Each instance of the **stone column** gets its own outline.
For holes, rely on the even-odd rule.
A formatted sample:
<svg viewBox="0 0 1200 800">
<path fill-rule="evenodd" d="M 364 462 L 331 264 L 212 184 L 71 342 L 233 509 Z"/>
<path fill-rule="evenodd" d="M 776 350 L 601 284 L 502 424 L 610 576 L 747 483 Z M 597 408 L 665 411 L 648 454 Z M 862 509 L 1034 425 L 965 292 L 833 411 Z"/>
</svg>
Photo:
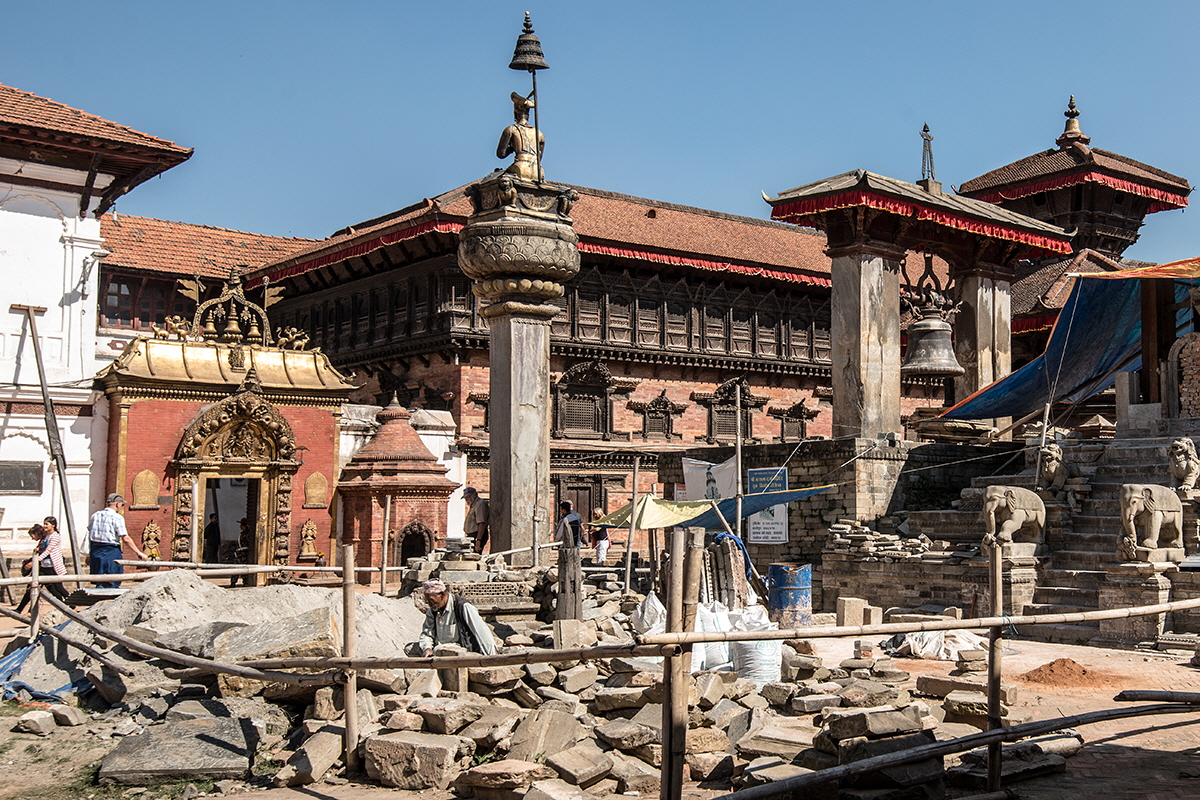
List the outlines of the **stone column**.
<svg viewBox="0 0 1200 800">
<path fill-rule="evenodd" d="M 1011 372 L 1011 295 L 1010 282 L 978 273 L 971 273 L 959 278 L 962 288 L 961 295 L 962 305 L 954 320 L 955 355 L 966 372 L 956 379 L 955 392 L 956 400 L 960 401 Z"/>
<path fill-rule="evenodd" d="M 550 321 L 560 310 L 553 302 L 564 294 L 562 282 L 575 276 L 579 268 L 578 241 L 568 214 L 577 194 L 571 189 L 525 180 L 504 172 L 468 188 L 475 209 L 460 235 L 458 261 L 463 272 L 474 280 L 474 293 L 488 304 L 481 311 L 491 324 L 489 420 L 491 535 L 491 552 L 533 546 L 536 526 L 539 539 L 548 542 L 551 513 L 549 434 L 551 406 L 549 392 Z M 510 563 L 530 564 L 531 552 L 516 554 Z"/>
<path fill-rule="evenodd" d="M 833 373 L 833 434 L 835 438 L 850 436 L 874 438 L 883 433 L 901 432 L 900 406 L 899 265 L 905 254 L 903 249 L 885 243 L 869 242 L 828 249 L 832 264 L 831 330 Z"/>
</svg>

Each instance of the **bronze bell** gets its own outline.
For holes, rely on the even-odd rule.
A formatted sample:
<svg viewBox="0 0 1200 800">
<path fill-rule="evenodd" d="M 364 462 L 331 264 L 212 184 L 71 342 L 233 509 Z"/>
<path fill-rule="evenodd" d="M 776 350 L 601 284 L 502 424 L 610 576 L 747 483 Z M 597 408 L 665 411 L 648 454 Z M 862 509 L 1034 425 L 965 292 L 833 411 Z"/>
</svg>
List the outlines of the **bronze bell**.
<svg viewBox="0 0 1200 800">
<path fill-rule="evenodd" d="M 510 69 L 534 71 L 548 68 L 539 40 L 535 33 L 531 23 L 530 15 L 526 11 L 523 31 L 518 37 L 512 61 L 509 65 Z"/>
<path fill-rule="evenodd" d="M 956 377 L 964 374 L 965 370 L 956 359 L 951 336 L 951 325 L 943 317 L 941 309 L 933 305 L 926 305 L 919 308 L 921 318 L 908 327 L 908 337 L 906 354 L 900 369 L 902 376 Z"/>
</svg>

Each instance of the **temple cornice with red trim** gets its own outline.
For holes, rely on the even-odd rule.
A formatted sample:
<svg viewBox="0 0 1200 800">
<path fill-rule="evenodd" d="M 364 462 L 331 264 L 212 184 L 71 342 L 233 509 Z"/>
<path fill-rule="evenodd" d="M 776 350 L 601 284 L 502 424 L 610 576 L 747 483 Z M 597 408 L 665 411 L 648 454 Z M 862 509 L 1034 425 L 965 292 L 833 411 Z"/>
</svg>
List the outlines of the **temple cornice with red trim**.
<svg viewBox="0 0 1200 800">
<path fill-rule="evenodd" d="M 964 194 L 978 200 L 993 203 L 1014 200 L 1052 190 L 1090 182 L 1097 183 L 1131 194 L 1152 200 L 1146 213 L 1153 213 L 1164 210 L 1172 210 L 1187 207 L 1189 202 L 1186 196 L 1090 170 L 998 190 L 977 194 Z"/>
<path fill-rule="evenodd" d="M 772 219 L 819 228 L 817 215 L 830 211 L 862 206 L 920 220 L 927 221 L 953 229 L 1019 243 L 1046 254 L 1072 252 L 1068 239 L 1059 239 L 991 221 L 979 220 L 869 191 L 856 190 L 841 193 L 782 202 L 773 207 Z"/>
</svg>

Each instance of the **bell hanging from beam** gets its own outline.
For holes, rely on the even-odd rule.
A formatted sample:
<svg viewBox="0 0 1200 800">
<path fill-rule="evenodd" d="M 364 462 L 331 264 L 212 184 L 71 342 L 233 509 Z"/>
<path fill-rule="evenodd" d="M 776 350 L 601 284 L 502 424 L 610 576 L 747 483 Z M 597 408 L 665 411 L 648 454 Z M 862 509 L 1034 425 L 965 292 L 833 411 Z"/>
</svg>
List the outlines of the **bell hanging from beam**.
<svg viewBox="0 0 1200 800">
<path fill-rule="evenodd" d="M 530 15 L 526 11 L 523 31 L 518 37 L 513 58 L 509 65 L 509 69 L 533 71 L 548 68 L 539 40 L 532 26 Z"/>
<path fill-rule="evenodd" d="M 951 334 L 951 325 L 945 318 L 945 310 L 927 296 L 923 305 L 909 305 L 921 317 L 910 325 L 907 332 L 907 349 L 900 371 L 902 376 L 955 377 L 963 375 L 965 370 L 956 359 Z"/>
</svg>

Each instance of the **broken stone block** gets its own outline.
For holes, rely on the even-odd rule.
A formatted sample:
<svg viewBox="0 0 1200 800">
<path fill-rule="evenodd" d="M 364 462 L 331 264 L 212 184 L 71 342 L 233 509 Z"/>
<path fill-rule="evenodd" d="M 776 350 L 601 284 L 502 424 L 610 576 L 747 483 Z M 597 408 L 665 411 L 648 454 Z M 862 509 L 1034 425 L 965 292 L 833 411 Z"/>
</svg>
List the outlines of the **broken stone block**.
<svg viewBox="0 0 1200 800">
<path fill-rule="evenodd" d="M 811 770 L 820 770 L 839 765 L 837 757 L 815 748 L 807 748 L 800 753 L 797 759 L 801 765 Z"/>
<path fill-rule="evenodd" d="M 519 664 L 511 666 L 473 667 L 468 669 L 468 678 L 471 683 L 492 687 L 507 685 L 521 679 L 526 672 Z"/>
<path fill-rule="evenodd" d="M 781 706 L 785 706 L 789 704 L 794 694 L 796 693 L 797 687 L 794 683 L 776 682 L 769 682 L 763 686 L 760 692 L 763 698 L 772 705 Z"/>
<path fill-rule="evenodd" d="M 525 681 L 517 681 L 517 685 L 513 687 L 512 694 L 512 698 L 515 703 L 523 708 L 536 708 L 542 704 L 543 700 L 542 696 L 529 687 Z"/>
<path fill-rule="evenodd" d="M 624 708 L 638 708 L 646 705 L 648 701 L 647 690 L 640 688 L 606 688 L 597 691 L 595 699 L 596 708 L 602 713 Z"/>
<path fill-rule="evenodd" d="M 383 727 L 392 730 L 410 730 L 419 731 L 424 729 L 424 718 L 418 714 L 408 711 L 399 710 L 391 712 L 384 712 Z"/>
<path fill-rule="evenodd" d="M 340 727 L 327 726 L 307 738 L 273 778 L 273 783 L 278 787 L 310 784 L 321 780 L 325 774 L 342 756 L 345 744 L 344 729 Z"/>
<path fill-rule="evenodd" d="M 269 658 L 306 657 L 324 657 L 340 655 L 342 638 L 340 627 L 330 607 L 317 607 L 301 614 L 261 624 L 235 627 L 221 633 L 213 639 L 213 655 L 218 661 L 231 662 Z M 218 683 L 222 696 L 253 696 L 267 688 L 267 683 L 223 673 L 218 675 Z M 277 685 L 280 691 L 293 694 L 298 688 Z"/>
<path fill-rule="evenodd" d="M 580 787 L 587 787 L 602 779 L 609 774 L 613 765 L 612 759 L 606 754 L 591 740 L 586 740 L 574 746 L 551 755 L 547 758 L 546 763 L 555 770 L 564 781 Z"/>
<path fill-rule="evenodd" d="M 366 770 L 369 776 L 387 786 L 404 789 L 447 788 L 469 765 L 475 749 L 471 740 L 454 736 L 410 731 L 400 731 L 368 736 L 362 745 Z"/>
<path fill-rule="evenodd" d="M 660 788 L 660 770 L 653 767 L 638 758 L 630 757 L 618 751 L 614 751 L 608 755 L 613 761 L 612 776 L 618 780 L 618 790 L 622 793 L 635 792 L 640 794 L 658 792 Z"/>
<path fill-rule="evenodd" d="M 23 732 L 31 733 L 41 736 L 45 736 L 52 732 L 57 726 L 54 714 L 47 710 L 35 710 L 23 714 L 17 721 L 16 729 Z"/>
<path fill-rule="evenodd" d="M 712 673 L 702 673 L 695 678 L 696 686 L 697 705 L 702 709 L 706 710 L 715 706 L 717 702 L 725 698 L 725 684 L 719 675 Z"/>
<path fill-rule="evenodd" d="M 249 773 L 252 753 L 257 745 L 256 741 L 247 739 L 247 729 L 253 734 L 253 728 L 237 718 L 213 718 L 170 722 L 147 730 L 140 735 L 123 738 L 114 750 L 102 761 L 98 776 L 101 782 L 140 785 L 153 784 L 188 778 L 228 779 L 244 779 Z"/>
<path fill-rule="evenodd" d="M 870 658 L 856 658 L 844 659 L 841 663 L 840 661 L 839 667 L 850 672 L 861 669 L 871 669 L 874 665 L 874 660 Z"/>
<path fill-rule="evenodd" d="M 98 664 L 86 670 L 85 675 L 105 701 L 111 705 L 146 698 L 158 693 L 167 693 L 175 691 L 180 685 L 180 680 L 167 678 L 161 669 L 146 661 L 124 660 L 114 653 L 110 653 L 109 658 L 132 671 L 133 675 L 123 675 L 109 668 Z"/>
<path fill-rule="evenodd" d="M 67 705 L 57 704 L 50 709 L 56 723 L 61 726 L 71 727 L 86 724 L 89 718 L 85 712 L 77 707 Z"/>
<path fill-rule="evenodd" d="M 573 746 L 586 735 L 582 725 L 571 715 L 552 709 L 538 709 L 525 718 L 516 728 L 512 735 L 512 743 L 508 754 L 510 758 L 528 761 L 536 761 Z"/>
<path fill-rule="evenodd" d="M 552 665 L 544 663 L 526 664 L 524 670 L 530 682 L 536 685 L 543 686 L 553 684 L 557 678 L 558 672 Z"/>
<path fill-rule="evenodd" d="M 842 705 L 847 707 L 872 708 L 891 702 L 899 698 L 899 693 L 895 688 L 869 680 L 853 679 L 836 693 L 842 700 Z"/>
<path fill-rule="evenodd" d="M 947 713 L 962 716 L 986 716 L 988 712 L 988 699 L 986 693 L 960 690 L 956 690 L 947 694 L 943 702 L 943 707 Z M 1001 703 L 1000 716 L 1007 716 L 1007 709 Z"/>
<path fill-rule="evenodd" d="M 553 639 L 555 649 L 577 649 L 590 646 L 596 642 L 594 631 L 581 620 L 569 619 L 567 620 L 553 620 Z"/>
<path fill-rule="evenodd" d="M 831 736 L 838 740 L 861 736 L 876 738 L 906 733 L 914 733 L 921 730 L 921 716 L 918 710 L 911 706 L 899 709 L 888 705 L 870 708 L 838 709 L 830 709 L 825 712 L 826 726 Z"/>
<path fill-rule="evenodd" d="M 843 700 L 835 695 L 814 694 L 810 695 L 798 696 L 792 699 L 791 706 L 793 710 L 802 713 L 815 713 L 820 712 L 827 708 L 836 708 L 841 706 Z"/>
<path fill-rule="evenodd" d="M 527 800 L 596 800 L 592 795 L 560 779 L 550 779 L 546 780 L 540 780 L 532 784 L 523 797 Z"/>
<path fill-rule="evenodd" d="M 631 750 L 645 744 L 659 741 L 659 731 L 629 720 L 617 719 L 600 723 L 594 729 L 595 735 L 613 747 L 622 750 Z"/>
<path fill-rule="evenodd" d="M 790 761 L 811 744 L 817 732 L 816 728 L 799 718 L 773 717 L 752 729 L 736 740 L 735 750 L 742 758 L 751 759 L 763 756 L 772 756 Z"/>
<path fill-rule="evenodd" d="M 244 627 L 247 623 L 239 622 L 217 621 L 156 636 L 151 643 L 157 646 L 189 655 L 210 659 L 214 657 L 213 642 L 219 635 L 233 628 Z"/>
<path fill-rule="evenodd" d="M 836 623 L 837 627 L 850 626 L 858 626 L 862 624 L 864 610 L 868 603 L 864 599 L 848 597 L 838 597 L 836 604 Z"/>
<path fill-rule="evenodd" d="M 661 675 L 663 671 L 661 663 L 639 658 L 613 658 L 609 663 L 611 669 L 613 673 L 627 673 L 650 672 L 657 673 Z"/>
<path fill-rule="evenodd" d="M 365 688 L 378 693 L 388 693 L 403 694 L 407 689 L 407 681 L 404 670 L 394 669 L 381 669 L 373 668 L 359 671 L 357 675 L 357 685 L 361 688 Z"/>
<path fill-rule="evenodd" d="M 727 729 L 734 717 L 743 712 L 744 707 L 734 701 L 724 698 L 722 698 L 716 705 L 705 714 L 710 723 L 714 726 L 721 729 Z"/>
<path fill-rule="evenodd" d="M 633 716 L 628 719 L 633 722 L 653 729 L 661 732 L 662 724 L 663 705 L 656 703 L 651 703 L 644 706 L 636 712 Z"/>
<path fill-rule="evenodd" d="M 686 752 L 695 753 L 725 752 L 730 749 L 729 739 L 725 732 L 714 728 L 697 728 L 688 730 L 686 734 Z"/>
<path fill-rule="evenodd" d="M 661 744 L 655 743 L 648 743 L 627 751 L 635 757 L 656 768 L 661 768 L 662 764 L 663 748 Z"/>
<path fill-rule="evenodd" d="M 344 714 L 344 699 L 342 687 L 324 686 L 317 689 L 314 696 L 312 718 L 323 720 L 336 720 Z"/>
<path fill-rule="evenodd" d="M 409 678 L 408 694 L 427 697 L 435 697 L 442 689 L 442 682 L 438 670 L 429 669 L 419 671 L 417 675 Z"/>
<path fill-rule="evenodd" d="M 186 700 L 176 704 L 170 708 L 165 716 L 167 722 L 183 721 L 183 720 L 207 718 L 215 716 L 226 716 L 224 707 L 218 700 L 206 699 L 204 700 Z"/>
<path fill-rule="evenodd" d="M 536 689 L 536 693 L 545 700 L 555 700 L 573 705 L 579 701 L 575 694 L 568 693 L 560 689 L 550 686 L 543 686 Z"/>
<path fill-rule="evenodd" d="M 562 691 L 573 694 L 593 685 L 599 677 L 598 668 L 580 665 L 558 673 L 557 680 Z"/>
<path fill-rule="evenodd" d="M 755 692 L 757 687 L 754 682 L 747 679 L 738 677 L 734 681 L 725 683 L 725 696 L 730 699 L 737 700 Z"/>
<path fill-rule="evenodd" d="M 733 776 L 734 766 L 734 757 L 727 753 L 710 752 L 706 753 L 689 753 L 685 755 L 685 760 L 691 781 L 699 782 L 706 781 L 725 780 Z"/>
<path fill-rule="evenodd" d="M 746 787 L 775 783 L 811 773 L 813 770 L 799 765 L 788 763 L 774 757 L 761 757 L 750 762 L 744 769 L 743 774 Z M 803 797 L 807 800 L 838 800 L 838 787 L 836 781 L 808 787 L 803 792 Z"/>
<path fill-rule="evenodd" d="M 481 716 L 484 708 L 476 704 L 454 698 L 437 697 L 419 701 L 410 708 L 411 712 L 420 715 L 424 720 L 426 728 L 432 733 L 443 734 L 454 734 Z"/>
<path fill-rule="evenodd" d="M 503 739 L 511 734 L 522 717 L 522 712 L 515 709 L 496 706 L 483 706 L 481 715 L 458 732 L 459 736 L 471 739 L 475 742 L 478 750 L 486 751 L 491 750 Z"/>
<path fill-rule="evenodd" d="M 941 780 L 944 774 L 942 757 L 934 757 L 922 761 L 884 768 L 874 772 L 862 774 L 846 780 L 844 785 L 865 788 L 909 787 Z M 861 737 L 846 741 L 839 749 L 839 760 L 841 765 L 935 743 L 936 738 L 932 731 L 923 731 L 914 734 L 902 735 L 873 740 Z"/>
<path fill-rule="evenodd" d="M 553 777 L 554 769 L 542 764 L 514 759 L 505 759 L 476 766 L 463 773 L 456 782 L 458 786 L 489 789 L 522 789 L 537 781 Z"/>
<path fill-rule="evenodd" d="M 933 675 L 922 675 L 917 677 L 916 686 L 917 693 L 940 698 L 944 698 L 952 691 L 960 690 L 982 692 L 986 695 L 987 690 L 986 679 L 962 676 L 956 677 Z M 1015 705 L 1017 701 L 1018 690 L 1014 685 L 1001 684 L 1001 702 L 1007 705 Z"/>
</svg>

